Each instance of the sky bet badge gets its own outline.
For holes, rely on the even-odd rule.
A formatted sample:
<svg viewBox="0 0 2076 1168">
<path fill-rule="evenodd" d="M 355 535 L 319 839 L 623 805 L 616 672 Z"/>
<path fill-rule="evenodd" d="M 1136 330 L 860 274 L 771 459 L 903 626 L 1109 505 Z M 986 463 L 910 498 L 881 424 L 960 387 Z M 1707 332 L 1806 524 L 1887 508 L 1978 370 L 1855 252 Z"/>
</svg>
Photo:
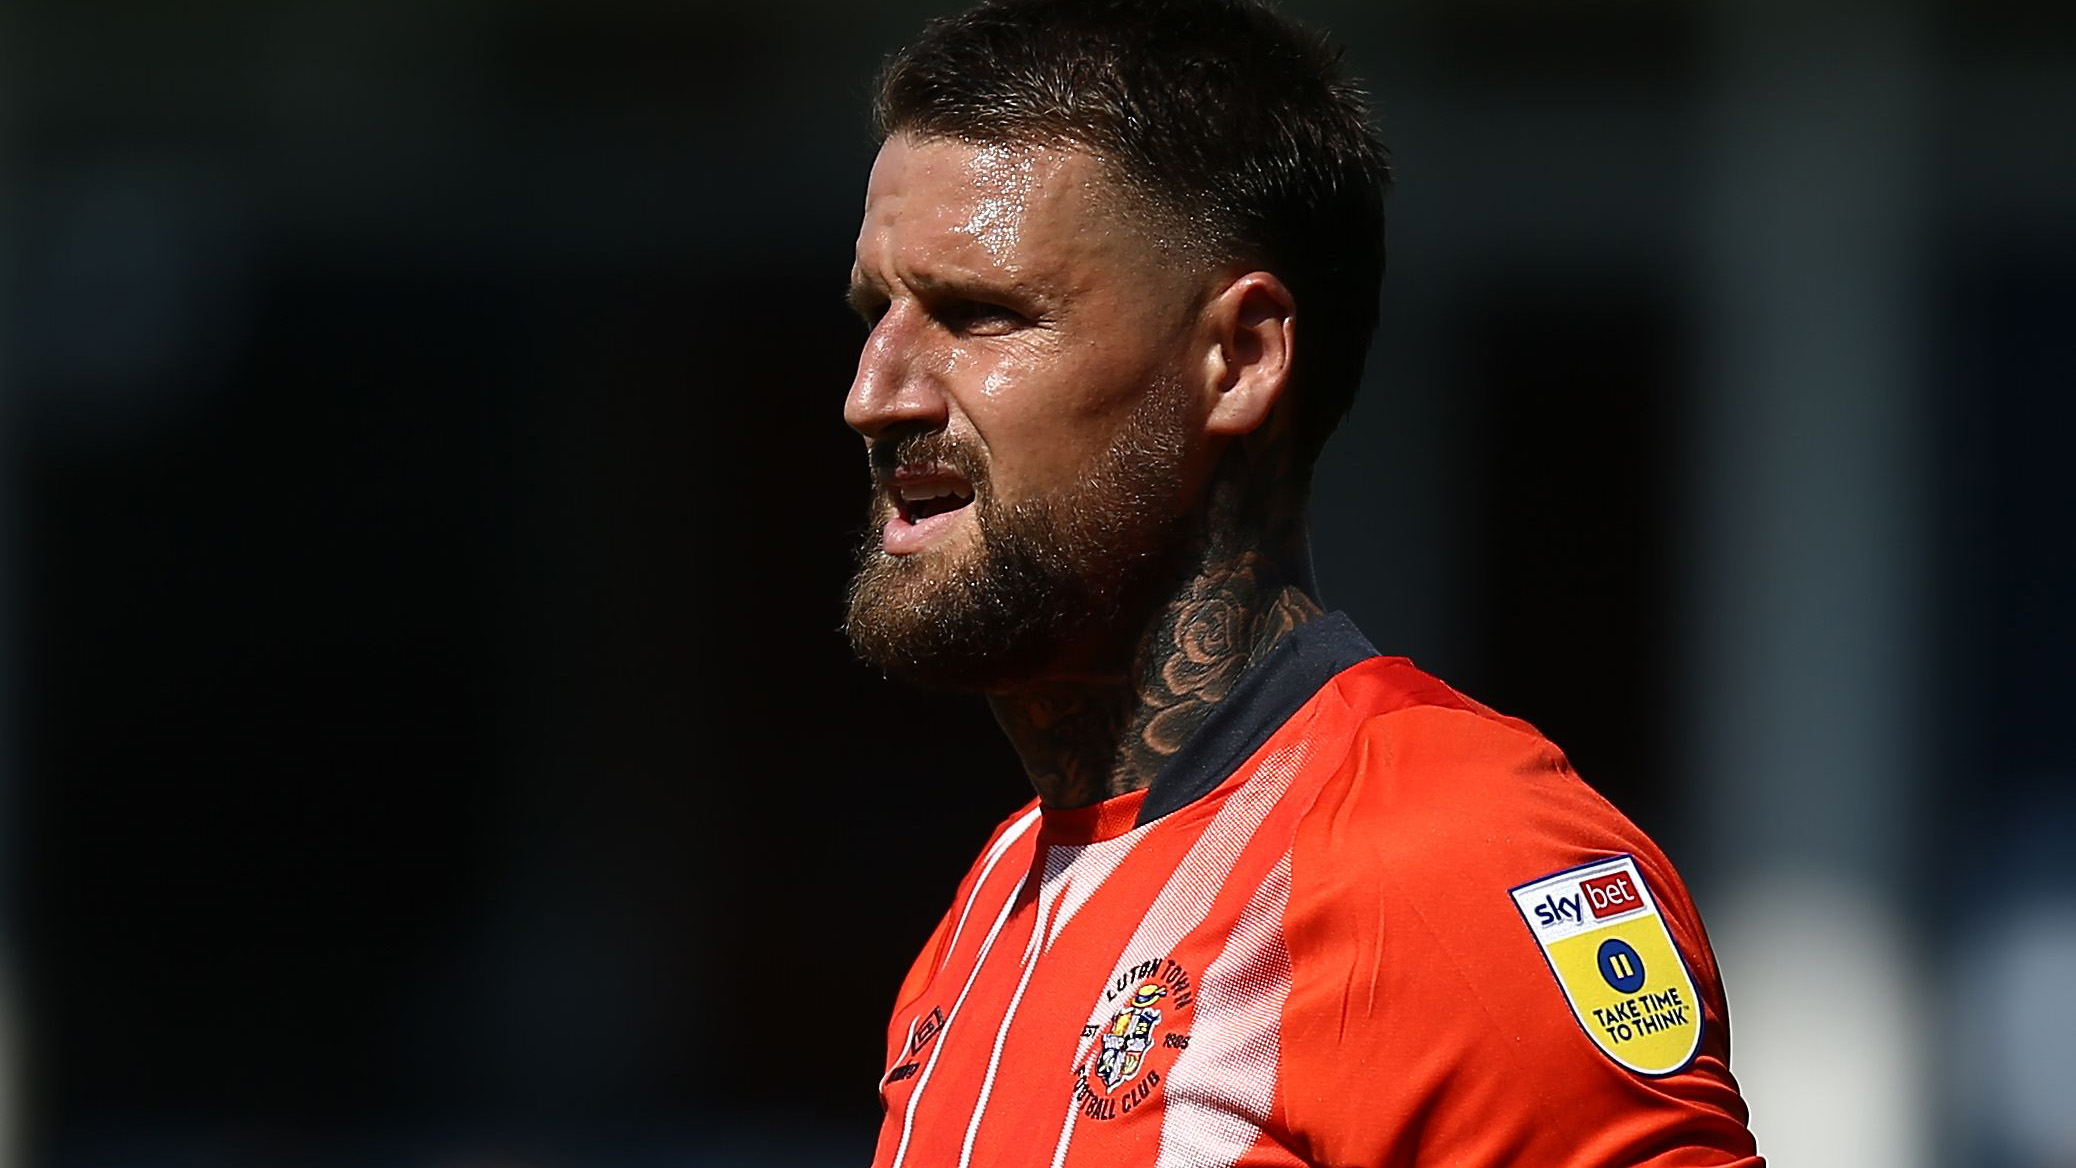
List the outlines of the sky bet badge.
<svg viewBox="0 0 2076 1168">
<path fill-rule="evenodd" d="M 1515 903 L 1536 939 L 1586 1034 L 1619 1064 L 1643 1075 L 1667 1075 L 1684 1067 L 1698 1050 L 1701 1033 L 1701 1009 L 1690 974 L 1675 947 L 1653 897 L 1630 856 L 1624 855 L 1561 872 L 1510 890 Z"/>
</svg>

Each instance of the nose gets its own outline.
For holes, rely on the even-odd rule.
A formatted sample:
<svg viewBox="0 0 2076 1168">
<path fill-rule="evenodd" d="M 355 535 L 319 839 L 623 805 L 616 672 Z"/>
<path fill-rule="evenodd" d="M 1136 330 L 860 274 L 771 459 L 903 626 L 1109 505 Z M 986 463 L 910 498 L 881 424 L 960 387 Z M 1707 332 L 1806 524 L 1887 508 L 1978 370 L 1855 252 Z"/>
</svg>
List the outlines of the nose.
<svg viewBox="0 0 2076 1168">
<path fill-rule="evenodd" d="M 949 410 L 942 388 L 929 373 L 919 347 L 918 328 L 900 304 L 883 314 L 865 341 L 843 411 L 846 423 L 870 441 L 897 427 L 944 428 Z"/>
</svg>

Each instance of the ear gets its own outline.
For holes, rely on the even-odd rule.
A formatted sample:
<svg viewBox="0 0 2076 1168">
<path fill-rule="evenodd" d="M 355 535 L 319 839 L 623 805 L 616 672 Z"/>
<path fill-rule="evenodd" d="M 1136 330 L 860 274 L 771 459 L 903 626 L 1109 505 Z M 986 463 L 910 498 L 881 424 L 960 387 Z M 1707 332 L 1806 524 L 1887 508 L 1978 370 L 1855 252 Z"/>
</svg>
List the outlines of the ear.
<svg viewBox="0 0 2076 1168">
<path fill-rule="evenodd" d="M 1295 302 L 1286 286 L 1274 274 L 1252 270 L 1231 280 L 1206 306 L 1204 319 L 1211 334 L 1205 391 L 1210 400 L 1205 426 L 1208 432 L 1235 438 L 1262 428 L 1288 388 L 1294 352 L 1295 328 Z"/>
</svg>

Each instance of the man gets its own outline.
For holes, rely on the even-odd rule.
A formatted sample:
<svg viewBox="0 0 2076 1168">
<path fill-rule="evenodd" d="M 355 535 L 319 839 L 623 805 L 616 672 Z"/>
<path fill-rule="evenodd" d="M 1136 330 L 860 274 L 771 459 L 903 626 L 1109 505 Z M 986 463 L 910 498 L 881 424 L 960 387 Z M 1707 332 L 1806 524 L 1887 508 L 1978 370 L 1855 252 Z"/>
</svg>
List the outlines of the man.
<svg viewBox="0 0 2076 1168">
<path fill-rule="evenodd" d="M 1249 0 L 992 0 L 929 29 L 885 69 L 876 109 L 883 145 L 869 180 L 850 297 L 870 326 L 844 416 L 865 438 L 875 486 L 874 519 L 851 590 L 847 631 L 862 658 L 908 680 L 985 692 L 1039 798 L 996 830 L 901 988 L 889 1033 L 877 1166 L 1759 1164 L 1727 1061 L 1725 1008 L 1698 915 L 1658 848 L 1573 776 L 1554 746 L 1371 646 L 1313 598 L 1303 520 L 1311 463 L 1353 394 L 1376 316 L 1386 167 L 1362 102 L 1320 43 Z"/>
</svg>

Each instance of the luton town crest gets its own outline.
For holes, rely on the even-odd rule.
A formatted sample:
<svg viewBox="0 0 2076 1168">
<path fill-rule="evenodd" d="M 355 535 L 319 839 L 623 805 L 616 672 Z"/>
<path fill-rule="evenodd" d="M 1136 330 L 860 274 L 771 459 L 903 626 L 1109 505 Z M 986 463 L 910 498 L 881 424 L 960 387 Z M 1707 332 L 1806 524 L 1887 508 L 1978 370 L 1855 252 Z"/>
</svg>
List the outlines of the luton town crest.
<svg viewBox="0 0 2076 1168">
<path fill-rule="evenodd" d="M 1102 1031 L 1100 1051 L 1094 1073 L 1111 1092 L 1137 1076 L 1154 1041 L 1154 1033 L 1163 1016 L 1157 1004 L 1167 996 L 1167 990 L 1158 983 L 1149 981 L 1141 984 L 1126 1005 L 1116 1013 Z"/>
<path fill-rule="evenodd" d="M 1082 1117 L 1103 1123 L 1129 1116 L 1156 1098 L 1175 1060 L 1189 1048 L 1196 991 L 1190 972 L 1172 957 L 1145 958 L 1119 970 L 1093 1006 L 1081 1033 L 1080 1055 L 1073 1069 L 1072 1103 Z"/>
</svg>

